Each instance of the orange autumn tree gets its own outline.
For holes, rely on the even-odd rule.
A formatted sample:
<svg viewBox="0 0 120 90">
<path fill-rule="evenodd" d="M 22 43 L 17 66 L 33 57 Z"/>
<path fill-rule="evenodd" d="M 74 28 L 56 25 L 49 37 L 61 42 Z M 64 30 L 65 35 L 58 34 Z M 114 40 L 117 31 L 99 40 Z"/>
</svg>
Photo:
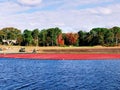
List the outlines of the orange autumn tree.
<svg viewBox="0 0 120 90">
<path fill-rule="evenodd" d="M 76 33 L 66 33 L 65 37 L 65 41 L 66 45 L 76 45 L 78 43 L 78 39 L 79 35 Z"/>
</svg>

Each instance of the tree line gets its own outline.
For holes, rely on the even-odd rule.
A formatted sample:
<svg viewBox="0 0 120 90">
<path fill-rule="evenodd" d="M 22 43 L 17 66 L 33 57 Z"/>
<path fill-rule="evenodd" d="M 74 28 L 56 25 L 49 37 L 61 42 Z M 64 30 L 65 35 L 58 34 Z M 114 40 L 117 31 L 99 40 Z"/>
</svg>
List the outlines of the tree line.
<svg viewBox="0 0 120 90">
<path fill-rule="evenodd" d="M 108 28 L 94 28 L 88 32 L 81 30 L 75 33 L 63 33 L 61 29 L 57 27 L 55 28 L 51 28 L 40 30 L 39 29 L 29 30 L 27 29 L 22 32 L 18 29 L 13 27 L 7 27 L 0 30 L 0 44 L 6 44 L 2 42 L 4 41 L 2 40 L 16 40 L 17 42 L 18 43 L 13 43 L 13 45 L 28 46 L 92 46 L 96 45 L 109 46 L 115 46 L 119 45 L 120 41 L 120 27 L 114 26 L 116 27 Z"/>
</svg>

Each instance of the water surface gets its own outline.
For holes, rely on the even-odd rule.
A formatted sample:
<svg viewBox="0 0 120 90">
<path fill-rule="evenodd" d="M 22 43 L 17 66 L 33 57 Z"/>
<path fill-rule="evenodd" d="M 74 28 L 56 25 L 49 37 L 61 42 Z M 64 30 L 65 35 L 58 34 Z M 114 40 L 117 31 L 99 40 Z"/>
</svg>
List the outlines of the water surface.
<svg viewBox="0 0 120 90">
<path fill-rule="evenodd" d="M 17 59 L 11 59 L 1 58 L 0 61 L 0 90 L 120 90 L 120 60 L 64 60 L 37 60 Z"/>
</svg>

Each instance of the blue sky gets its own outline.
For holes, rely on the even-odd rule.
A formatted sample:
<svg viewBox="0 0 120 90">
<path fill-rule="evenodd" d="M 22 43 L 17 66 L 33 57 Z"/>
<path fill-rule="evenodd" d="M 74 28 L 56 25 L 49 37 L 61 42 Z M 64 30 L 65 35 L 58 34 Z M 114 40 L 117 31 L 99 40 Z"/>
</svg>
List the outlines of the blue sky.
<svg viewBox="0 0 120 90">
<path fill-rule="evenodd" d="M 115 26 L 120 26 L 120 0 L 0 0 L 0 28 L 9 27 L 15 27 L 22 30 L 28 29 L 32 30 L 37 28 L 41 30 L 41 29 L 45 29 L 53 27 L 58 27 L 62 29 L 64 33 L 65 32 L 76 32 L 80 30 L 88 31 L 89 30 L 95 27 L 105 27 L 109 28 Z"/>
</svg>

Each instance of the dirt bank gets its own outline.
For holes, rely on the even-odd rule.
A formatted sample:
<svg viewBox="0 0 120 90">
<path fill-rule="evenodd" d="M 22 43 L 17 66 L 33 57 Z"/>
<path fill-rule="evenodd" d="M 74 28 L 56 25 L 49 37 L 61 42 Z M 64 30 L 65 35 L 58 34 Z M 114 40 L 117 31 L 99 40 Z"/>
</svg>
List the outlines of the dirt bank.
<svg viewBox="0 0 120 90">
<path fill-rule="evenodd" d="M 63 53 L 68 54 L 91 54 L 89 53 L 94 54 L 120 54 L 120 47 L 33 47 L 27 46 L 29 47 L 14 46 L 0 46 L 1 49 L 2 47 L 2 51 L 0 51 L 1 55 L 3 53 L 32 53 L 34 49 L 35 49 L 37 53 L 46 54 L 47 53 L 48 54 L 52 54 L 50 53 L 54 54 L 58 53 L 59 54 L 65 54 Z M 20 48 L 25 48 L 25 52 L 19 52 Z"/>
<path fill-rule="evenodd" d="M 83 60 L 100 59 L 120 59 L 120 47 L 29 47 L 13 46 L 1 46 L 2 50 L 1 52 L 0 50 L 0 58 L 19 58 L 36 59 L 44 59 L 51 60 L 49 59 L 55 60 L 59 60 L 57 59 L 64 60 L 81 60 L 85 59 Z M 25 48 L 25 52 L 19 52 L 20 47 L 21 48 Z M 35 48 L 37 52 L 38 53 L 32 53 Z"/>
</svg>

